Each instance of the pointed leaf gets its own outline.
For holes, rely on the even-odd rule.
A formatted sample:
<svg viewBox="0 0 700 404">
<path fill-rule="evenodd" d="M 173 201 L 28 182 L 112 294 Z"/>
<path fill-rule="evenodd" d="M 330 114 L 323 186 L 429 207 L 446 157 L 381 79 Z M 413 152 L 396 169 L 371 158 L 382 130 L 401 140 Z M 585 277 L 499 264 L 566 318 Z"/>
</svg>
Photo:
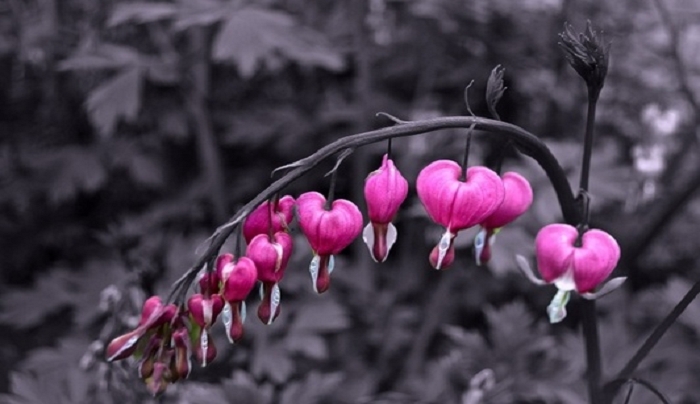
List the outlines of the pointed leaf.
<svg viewBox="0 0 700 404">
<path fill-rule="evenodd" d="M 162 3 L 133 2 L 135 3 L 119 3 L 115 5 L 107 22 L 107 27 L 112 27 L 129 22 L 134 23 L 147 23 L 169 19 L 175 16 L 177 12 L 176 4 Z"/>
<path fill-rule="evenodd" d="M 112 135 L 119 119 L 122 118 L 128 121 L 134 121 L 140 109 L 143 76 L 140 68 L 134 67 L 124 70 L 92 91 L 87 99 L 86 106 L 91 119 L 102 136 L 107 137 Z"/>
</svg>

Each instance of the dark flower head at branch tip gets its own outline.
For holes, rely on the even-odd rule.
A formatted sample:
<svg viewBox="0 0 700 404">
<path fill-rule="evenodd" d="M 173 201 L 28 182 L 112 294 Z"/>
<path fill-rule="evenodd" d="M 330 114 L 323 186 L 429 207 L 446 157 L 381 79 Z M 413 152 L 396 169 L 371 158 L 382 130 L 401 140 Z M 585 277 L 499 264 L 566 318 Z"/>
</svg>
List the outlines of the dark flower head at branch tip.
<svg viewBox="0 0 700 404">
<path fill-rule="evenodd" d="M 610 43 L 605 43 L 602 33 L 596 33 L 592 28 L 590 21 L 588 21 L 586 31 L 577 35 L 574 31 L 573 25 L 565 24 L 565 31 L 559 34 L 560 40 L 559 45 L 564 51 L 566 57 L 570 64 L 576 71 L 586 82 L 589 87 L 599 93 L 603 86 L 606 75 L 608 70 Z"/>
<path fill-rule="evenodd" d="M 486 100 L 489 111 L 493 117 L 500 120 L 500 118 L 496 110 L 496 106 L 502 97 L 507 87 L 504 86 L 504 73 L 505 69 L 500 65 L 498 65 L 492 70 L 487 82 L 486 91 Z"/>
</svg>

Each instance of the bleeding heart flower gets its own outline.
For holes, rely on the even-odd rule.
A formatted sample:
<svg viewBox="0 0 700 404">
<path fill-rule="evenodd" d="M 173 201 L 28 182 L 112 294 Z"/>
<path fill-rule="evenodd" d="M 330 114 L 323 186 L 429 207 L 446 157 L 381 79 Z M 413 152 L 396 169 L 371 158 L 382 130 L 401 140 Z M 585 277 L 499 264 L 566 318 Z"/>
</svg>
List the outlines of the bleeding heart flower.
<svg viewBox="0 0 700 404">
<path fill-rule="evenodd" d="M 208 328 L 214 323 L 224 307 L 224 301 L 220 295 L 211 295 L 209 298 L 201 294 L 194 294 L 188 299 L 187 306 L 191 319 L 201 327 Z"/>
<path fill-rule="evenodd" d="M 254 262 L 249 257 L 241 257 L 236 261 L 231 254 L 225 254 L 217 258 L 217 272 L 222 280 L 223 286 L 221 294 L 225 302 L 222 312 L 222 317 L 224 325 L 227 331 L 227 336 L 231 343 L 235 342 L 241 339 L 243 335 L 243 322 L 245 321 L 246 313 L 245 299 L 253 288 L 257 280 L 258 273 Z"/>
<path fill-rule="evenodd" d="M 286 195 L 270 205 L 270 201 L 265 201 L 248 215 L 243 226 L 243 232 L 246 242 L 250 243 L 255 236 L 261 234 L 268 234 L 270 231 L 270 217 L 272 221 L 271 229 L 273 234 L 280 231 L 288 231 L 288 227 L 293 219 L 293 208 L 295 204 L 295 200 L 292 196 Z"/>
<path fill-rule="evenodd" d="M 365 181 L 364 194 L 367 205 L 370 222 L 363 230 L 363 240 L 368 247 L 374 262 L 384 262 L 397 237 L 396 227 L 391 223 L 401 205 L 408 195 L 408 183 L 395 166 L 392 160 L 385 154 L 380 168 L 369 174 Z"/>
<path fill-rule="evenodd" d="M 428 214 L 432 220 L 447 228 L 440 241 L 431 254 L 436 255 L 435 262 L 431 259 L 431 264 L 437 269 L 445 267 L 445 259 L 449 254 L 453 254 L 453 241 L 458 231 L 471 227 L 482 222 L 497 210 L 503 201 L 505 193 L 503 182 L 497 174 L 488 168 L 477 166 L 468 168 L 466 172 L 466 180 L 461 180 L 463 170 L 456 162 L 448 160 L 439 160 L 430 164 L 419 173 L 417 180 L 417 193 Z"/>
<path fill-rule="evenodd" d="M 574 290 L 581 294 L 588 294 L 601 284 L 612 273 L 620 258 L 620 247 L 614 238 L 606 232 L 595 229 L 588 230 L 579 238 L 579 232 L 575 227 L 565 224 L 551 224 L 541 229 L 538 233 L 535 240 L 538 269 L 544 281 L 548 283 L 554 283 L 559 290 L 548 309 L 551 323 L 561 321 L 566 315 L 565 306 L 569 299 L 570 292 Z"/>
<path fill-rule="evenodd" d="M 173 331 L 171 344 L 174 348 L 173 358 L 171 364 L 171 371 L 174 381 L 187 378 L 191 370 L 191 363 L 190 359 L 192 352 L 190 344 L 190 340 L 187 329 L 185 327 Z"/>
<path fill-rule="evenodd" d="M 266 234 L 261 234 L 254 237 L 248 245 L 246 255 L 254 262 L 258 272 L 258 280 L 262 282 L 264 291 L 261 304 L 258 309 L 258 316 L 264 323 L 269 324 L 279 315 L 279 307 L 281 296 L 278 283 L 282 278 L 292 252 L 293 244 L 293 239 L 287 232 L 276 232 L 272 239 Z"/>
<path fill-rule="evenodd" d="M 108 345 L 105 352 L 107 361 L 111 361 L 124 359 L 130 356 L 136 352 L 138 344 L 147 333 L 171 322 L 176 315 L 178 309 L 174 304 L 163 305 L 159 296 L 152 296 L 144 302 L 140 319 L 137 328 L 127 333 L 113 339 Z"/>
<path fill-rule="evenodd" d="M 496 236 L 502 227 L 512 222 L 525 212 L 532 205 L 533 195 L 532 189 L 527 179 L 515 172 L 507 172 L 501 176 L 505 192 L 503 203 L 493 213 L 480 223 L 482 229 L 477 233 L 474 244 L 477 265 L 489 262 L 491 255 L 491 247 L 495 241 Z"/>
<path fill-rule="evenodd" d="M 314 254 L 310 267 L 313 288 L 318 293 L 322 293 L 327 290 L 330 284 L 330 275 L 333 270 L 334 264 L 333 254 L 337 254 L 353 242 L 362 230 L 362 215 L 355 204 L 347 200 L 339 199 L 334 201 L 328 211 L 325 207 L 326 201 L 324 196 L 316 192 L 309 192 L 300 196 L 297 200 L 298 218 L 300 227 L 310 244 Z"/>
</svg>

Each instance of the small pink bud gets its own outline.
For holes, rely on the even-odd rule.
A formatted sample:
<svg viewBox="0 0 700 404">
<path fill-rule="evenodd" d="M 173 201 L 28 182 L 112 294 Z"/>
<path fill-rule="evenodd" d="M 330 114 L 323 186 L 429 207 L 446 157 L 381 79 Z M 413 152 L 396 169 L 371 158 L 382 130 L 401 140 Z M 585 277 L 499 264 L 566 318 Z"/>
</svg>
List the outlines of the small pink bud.
<svg viewBox="0 0 700 404">
<path fill-rule="evenodd" d="M 136 350 L 140 339 L 145 333 L 147 329 L 140 327 L 135 330 L 129 332 L 113 339 L 108 345 L 105 351 L 105 354 L 107 361 L 112 361 L 124 359 L 132 355 Z"/>
<path fill-rule="evenodd" d="M 363 238 L 369 249 L 372 257 L 376 262 L 384 262 L 391 248 L 396 240 L 396 230 L 393 224 L 391 223 L 408 193 L 408 183 L 395 166 L 392 160 L 385 154 L 380 168 L 369 174 L 365 182 L 364 194 L 368 209 L 369 218 L 371 223 L 366 226 L 363 232 Z"/>
<path fill-rule="evenodd" d="M 187 378 L 191 370 L 191 364 L 190 359 L 191 355 L 190 338 L 189 340 L 188 330 L 184 328 L 181 328 L 174 331 L 172 335 L 172 340 L 171 344 L 174 348 L 174 352 L 171 364 L 171 371 L 174 381 Z"/>
<path fill-rule="evenodd" d="M 188 300 L 187 304 L 192 320 L 197 323 L 200 327 L 209 328 L 216 320 L 223 308 L 224 302 L 221 296 L 217 295 L 213 295 L 208 298 L 200 294 L 193 294 Z"/>
<path fill-rule="evenodd" d="M 258 280 L 265 282 L 278 283 L 282 278 L 292 253 L 293 243 L 292 237 L 287 232 L 276 232 L 271 240 L 267 234 L 259 234 L 252 239 L 247 248 L 246 256 L 253 261 L 257 270 Z"/>
<path fill-rule="evenodd" d="M 341 199 L 333 201 L 330 210 L 325 210 L 326 198 L 318 192 L 309 192 L 300 196 L 297 201 L 299 224 L 315 254 L 310 266 L 313 287 L 319 294 L 328 289 L 330 281 L 330 274 L 333 269 L 333 254 L 337 254 L 353 242 L 362 230 L 362 215 L 356 205 L 349 201 Z"/>
<path fill-rule="evenodd" d="M 157 358 L 157 352 L 162 342 L 162 338 L 157 335 L 153 335 L 149 340 L 144 350 L 140 361 L 138 367 L 139 376 L 141 379 L 145 379 L 149 377 L 153 374 L 154 366 L 156 362 Z"/>
<path fill-rule="evenodd" d="M 220 279 L 216 271 L 209 272 L 204 272 L 200 277 L 198 282 L 201 293 L 208 296 L 219 292 L 220 284 Z"/>
<path fill-rule="evenodd" d="M 250 243 L 255 236 L 261 234 L 269 234 L 270 230 L 270 216 L 272 219 L 272 233 L 283 231 L 287 231 L 289 225 L 293 219 L 293 208 L 296 200 L 291 196 L 287 195 L 280 198 L 272 208 L 272 212 L 269 212 L 270 206 L 270 201 L 265 201 L 248 215 L 243 226 L 243 232 L 246 242 Z"/>
<path fill-rule="evenodd" d="M 254 287 L 257 279 L 257 269 L 254 262 L 250 258 L 244 257 L 240 257 L 236 262 L 232 261 L 225 265 L 222 270 L 222 279 L 224 283 L 222 294 L 225 301 L 230 302 L 238 302 L 243 301 Z"/>
<path fill-rule="evenodd" d="M 438 160 L 423 168 L 417 177 L 417 193 L 429 216 L 437 223 L 447 228 L 450 233 L 455 234 L 459 231 L 473 226 L 480 223 L 496 211 L 503 201 L 505 192 L 502 180 L 496 173 L 485 167 L 476 166 L 468 168 L 465 181 L 461 181 L 462 169 L 456 162 L 448 160 Z"/>
<path fill-rule="evenodd" d="M 586 293 L 592 291 L 612 273 L 620 258 L 620 247 L 614 238 L 604 231 L 593 229 L 586 231 L 581 238 L 581 246 L 575 246 L 579 233 L 575 227 L 565 224 L 551 224 L 541 229 L 536 236 L 536 255 L 539 272 L 547 283 L 555 283 L 560 290 L 575 290 L 580 293 Z"/>
<path fill-rule="evenodd" d="M 161 362 L 156 362 L 154 365 L 152 375 L 146 378 L 146 385 L 148 389 L 154 397 L 159 395 L 163 393 L 171 382 L 172 378 L 169 366 Z"/>
</svg>

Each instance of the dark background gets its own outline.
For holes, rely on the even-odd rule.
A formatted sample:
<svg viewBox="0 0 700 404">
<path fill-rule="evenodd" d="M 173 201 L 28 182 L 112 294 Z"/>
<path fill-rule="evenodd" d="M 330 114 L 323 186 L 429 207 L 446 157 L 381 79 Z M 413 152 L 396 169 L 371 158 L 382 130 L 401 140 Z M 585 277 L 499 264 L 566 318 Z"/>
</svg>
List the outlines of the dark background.
<svg viewBox="0 0 700 404">
<path fill-rule="evenodd" d="M 197 248 L 230 215 L 269 183 L 272 168 L 298 160 L 337 138 L 390 124 L 374 114 L 382 110 L 407 120 L 466 113 L 462 92 L 471 79 L 470 102 L 476 114 L 488 116 L 483 97 L 488 74 L 498 63 L 505 68 L 507 90 L 498 108 L 502 118 L 543 137 L 577 184 L 585 108 L 585 86 L 568 65 L 556 42 L 566 20 L 582 31 L 588 19 L 612 41 L 611 64 L 600 102 L 591 179 L 592 223 L 616 236 L 624 251 L 616 273 L 631 277 L 621 290 L 598 302 L 605 374 L 617 372 L 642 340 L 698 277 L 697 237 L 700 212 L 697 126 L 700 115 L 700 4 L 691 0 L 452 0 L 242 1 L 194 0 L 139 2 L 96 0 L 0 0 L 0 353 L 0 401 L 10 403 L 138 403 L 150 400 L 131 363 L 106 365 L 97 341 L 105 341 L 126 330 L 145 294 L 166 294 L 170 284 L 194 262 Z M 550 327 L 544 311 L 555 289 L 531 286 L 515 269 L 514 254 L 532 258 L 534 234 L 544 225 L 561 220 L 561 213 L 545 174 L 528 158 L 510 155 L 504 167 L 527 176 L 536 196 L 531 210 L 499 234 L 490 268 L 475 267 L 471 251 L 473 231 L 459 237 L 456 263 L 444 273 L 431 269 L 426 258 L 442 231 L 427 218 L 414 193 L 417 171 L 436 158 L 460 160 L 465 131 L 449 130 L 394 141 L 395 162 L 411 184 L 411 193 L 396 221 L 400 238 L 387 263 L 373 264 L 360 240 L 338 259 L 330 292 L 314 296 L 307 273 L 311 252 L 297 228 L 293 229 L 297 247 L 282 285 L 282 316 L 268 328 L 255 319 L 257 296 L 251 296 L 245 340 L 229 347 L 220 326 L 215 327 L 218 359 L 154 401 L 184 403 L 468 403 L 469 381 L 480 370 L 492 368 L 496 381 L 482 403 L 585 403 L 584 360 L 576 299 L 565 322 Z M 677 403 L 700 402 L 700 306 L 693 303 L 638 371 Z M 340 168 L 337 195 L 363 205 L 362 186 L 367 174 L 378 167 L 385 144 L 357 150 Z M 289 194 L 327 190 L 329 161 L 286 189 Z M 476 134 L 470 158 L 472 164 L 491 163 L 498 152 L 491 134 Z M 632 398 L 633 403 L 653 403 L 653 397 L 640 390 Z M 119 317 L 123 328 L 106 327 Z"/>
</svg>

